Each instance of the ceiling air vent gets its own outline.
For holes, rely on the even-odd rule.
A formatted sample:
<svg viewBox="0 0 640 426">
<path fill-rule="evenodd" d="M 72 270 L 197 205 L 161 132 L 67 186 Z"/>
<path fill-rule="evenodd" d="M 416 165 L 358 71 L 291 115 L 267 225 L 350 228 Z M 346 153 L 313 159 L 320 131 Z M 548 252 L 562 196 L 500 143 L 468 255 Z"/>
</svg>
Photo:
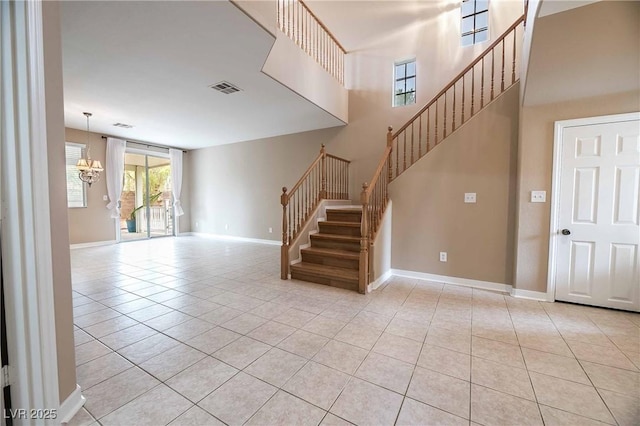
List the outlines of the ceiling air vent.
<svg viewBox="0 0 640 426">
<path fill-rule="evenodd" d="M 123 128 L 129 129 L 134 127 L 135 126 L 127 124 L 121 123 L 114 123 L 113 126 Z"/>
<path fill-rule="evenodd" d="M 222 81 L 217 83 L 210 86 L 209 87 L 217 91 L 221 92 L 225 94 L 230 94 L 241 91 L 243 89 L 238 88 L 238 87 L 230 83 L 225 81 Z"/>
</svg>

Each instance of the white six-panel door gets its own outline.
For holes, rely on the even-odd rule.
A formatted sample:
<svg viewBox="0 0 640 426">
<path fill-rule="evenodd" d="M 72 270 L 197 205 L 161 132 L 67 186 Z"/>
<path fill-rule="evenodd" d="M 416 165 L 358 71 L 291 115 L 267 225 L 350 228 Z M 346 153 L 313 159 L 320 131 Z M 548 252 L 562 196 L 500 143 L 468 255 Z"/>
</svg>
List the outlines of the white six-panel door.
<svg viewBox="0 0 640 426">
<path fill-rule="evenodd" d="M 639 225 L 640 151 L 640 120 L 634 120 L 566 127 L 562 131 L 559 164 L 560 168 L 558 185 L 556 229 L 552 229 L 552 237 L 555 241 L 555 299 L 559 300 L 636 311 L 640 311 L 640 262 L 639 251 L 640 229 Z"/>
</svg>

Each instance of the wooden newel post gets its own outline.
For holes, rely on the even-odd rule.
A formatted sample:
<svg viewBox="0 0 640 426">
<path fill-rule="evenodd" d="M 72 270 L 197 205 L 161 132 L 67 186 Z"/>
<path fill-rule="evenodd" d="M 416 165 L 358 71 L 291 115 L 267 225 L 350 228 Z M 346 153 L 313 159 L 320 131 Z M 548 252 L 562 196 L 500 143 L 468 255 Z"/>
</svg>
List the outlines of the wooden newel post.
<svg viewBox="0 0 640 426">
<path fill-rule="evenodd" d="M 362 187 L 361 198 L 362 209 L 361 230 L 359 264 L 359 270 L 358 289 L 360 293 L 365 294 L 367 291 L 369 272 L 368 259 L 369 241 L 368 243 L 369 236 L 368 207 L 369 203 L 368 184 L 365 182 Z"/>
<path fill-rule="evenodd" d="M 287 187 L 282 187 L 281 203 L 283 208 L 282 229 L 281 263 L 281 279 L 287 280 L 289 275 L 289 243 L 288 232 L 287 209 L 288 202 Z"/>
<path fill-rule="evenodd" d="M 390 126 L 388 127 L 387 140 L 387 147 L 389 147 L 390 148 L 388 165 L 388 182 L 391 182 L 392 178 L 391 156 L 393 151 L 392 145 L 393 141 L 393 137 L 392 130 L 394 129 Z"/>
<path fill-rule="evenodd" d="M 322 157 L 321 160 L 321 184 L 320 199 L 327 199 L 327 179 L 326 156 L 326 152 L 325 145 L 322 143 L 320 152 Z"/>
</svg>

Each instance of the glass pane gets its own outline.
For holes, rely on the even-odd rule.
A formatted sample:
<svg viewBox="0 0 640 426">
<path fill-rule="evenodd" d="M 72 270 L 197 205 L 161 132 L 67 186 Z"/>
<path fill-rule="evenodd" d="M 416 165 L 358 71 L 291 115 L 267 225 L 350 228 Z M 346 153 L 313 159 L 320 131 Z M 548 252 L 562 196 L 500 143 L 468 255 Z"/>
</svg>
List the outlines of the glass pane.
<svg viewBox="0 0 640 426">
<path fill-rule="evenodd" d="M 395 65 L 395 80 L 406 77 L 405 76 L 405 64 Z"/>
<path fill-rule="evenodd" d="M 413 92 L 410 92 L 405 95 L 406 97 L 405 103 L 406 105 L 413 104 L 416 102 L 415 97 L 415 91 L 411 91 Z"/>
<path fill-rule="evenodd" d="M 485 29 L 488 27 L 488 12 L 484 12 L 477 15 L 476 16 L 476 30 Z"/>
<path fill-rule="evenodd" d="M 488 31 L 486 30 L 482 30 L 484 31 L 480 31 L 475 34 L 475 43 L 480 43 L 488 40 Z"/>
<path fill-rule="evenodd" d="M 148 219 L 150 231 L 150 237 L 164 236 L 173 234 L 172 204 L 171 203 L 172 197 L 170 177 L 170 170 L 169 160 L 163 158 L 148 156 L 149 170 L 148 168 L 150 198 L 149 199 L 149 215 Z"/>
<path fill-rule="evenodd" d="M 85 185 L 79 178 L 76 164 L 83 154 L 83 146 L 66 144 L 65 146 L 66 160 L 66 175 L 67 193 L 68 207 L 86 207 Z"/>
<path fill-rule="evenodd" d="M 464 0 L 461 5 L 461 16 L 463 17 L 468 16 L 474 13 L 474 5 L 475 1 L 473 0 Z"/>
<path fill-rule="evenodd" d="M 125 241 L 144 238 L 147 236 L 146 229 L 142 223 L 143 218 L 146 213 L 145 205 L 146 189 L 145 156 L 137 154 L 125 153 L 125 170 L 123 182 L 123 188 L 120 199 L 121 205 L 120 216 L 121 240 Z"/>
<path fill-rule="evenodd" d="M 403 106 L 404 104 L 404 100 L 405 98 L 403 94 L 399 95 L 396 95 L 395 98 L 394 106 Z"/>
<path fill-rule="evenodd" d="M 465 18 L 462 19 L 462 25 L 461 30 L 462 34 L 465 34 L 473 31 L 474 29 L 474 18 L 475 17 L 472 16 Z"/>
<path fill-rule="evenodd" d="M 406 81 L 406 92 L 411 92 L 415 91 L 416 87 L 415 86 L 416 82 L 416 78 L 414 77 L 410 78 L 409 77 Z"/>
<path fill-rule="evenodd" d="M 406 64 L 406 74 L 408 77 L 411 76 L 415 76 L 416 74 L 416 66 L 415 62 L 410 62 Z"/>
<path fill-rule="evenodd" d="M 476 13 L 489 10 L 488 9 L 488 0 L 477 0 L 476 3 Z"/>
<path fill-rule="evenodd" d="M 396 81 L 395 86 L 395 90 L 394 94 L 396 94 L 403 93 L 405 90 L 405 80 L 400 80 L 402 81 Z"/>
<path fill-rule="evenodd" d="M 473 34 L 469 34 L 469 35 L 462 36 L 462 46 L 469 46 L 473 44 Z"/>
</svg>

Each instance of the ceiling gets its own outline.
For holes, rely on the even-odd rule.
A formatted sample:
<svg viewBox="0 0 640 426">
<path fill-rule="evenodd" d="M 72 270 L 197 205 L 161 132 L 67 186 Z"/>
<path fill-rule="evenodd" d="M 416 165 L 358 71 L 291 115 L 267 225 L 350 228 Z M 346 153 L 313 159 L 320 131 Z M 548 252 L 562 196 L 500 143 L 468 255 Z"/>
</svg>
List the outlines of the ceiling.
<svg viewBox="0 0 640 426">
<path fill-rule="evenodd" d="M 87 121 L 81 112 L 92 112 L 91 131 L 124 138 L 183 148 L 192 149 L 343 125 L 344 123 L 261 72 L 263 64 L 273 44 L 274 38 L 229 1 L 139 2 L 82 1 L 78 2 L 61 2 L 65 113 L 65 126 L 85 130 Z M 209 86 L 224 80 L 237 85 L 242 91 L 228 95 L 214 91 Z M 114 127 L 114 122 L 134 125 L 129 129 Z"/>
<path fill-rule="evenodd" d="M 417 25 L 426 25 L 431 20 L 435 21 L 440 14 L 460 7 L 460 0 L 403 0 L 389 1 L 371 0 L 339 1 L 339 14 L 334 0 L 305 0 L 307 5 L 330 30 L 348 52 L 364 50 L 370 47 L 375 46 L 404 32 L 413 30 Z"/>
</svg>

